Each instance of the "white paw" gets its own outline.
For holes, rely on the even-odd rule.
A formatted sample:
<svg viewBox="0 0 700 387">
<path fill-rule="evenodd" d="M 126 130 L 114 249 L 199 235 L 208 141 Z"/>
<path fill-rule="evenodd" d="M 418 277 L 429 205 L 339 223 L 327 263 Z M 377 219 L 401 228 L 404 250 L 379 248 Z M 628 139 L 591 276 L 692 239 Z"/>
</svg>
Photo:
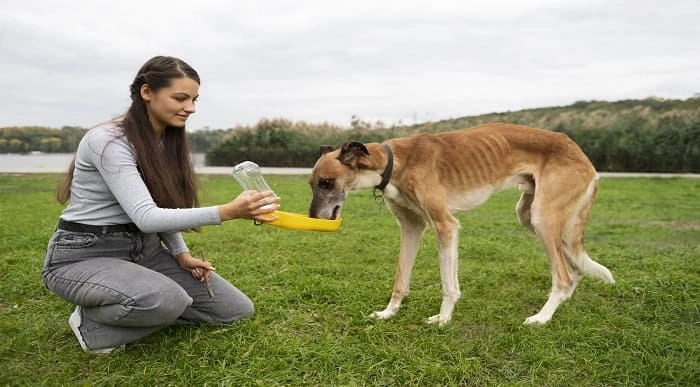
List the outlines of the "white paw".
<svg viewBox="0 0 700 387">
<path fill-rule="evenodd" d="M 538 314 L 531 316 L 526 319 L 523 324 L 526 325 L 543 325 L 549 322 L 550 318 L 543 317 Z"/>
<path fill-rule="evenodd" d="M 382 320 L 386 320 L 392 317 L 395 313 L 392 312 L 387 310 L 383 310 L 385 311 L 377 311 L 370 314 L 369 317 L 375 319 Z"/>
<path fill-rule="evenodd" d="M 441 318 L 441 314 L 437 314 L 428 318 L 426 322 L 428 324 L 442 326 L 449 322 L 451 320 L 451 316 L 449 316 L 445 318 Z"/>
</svg>

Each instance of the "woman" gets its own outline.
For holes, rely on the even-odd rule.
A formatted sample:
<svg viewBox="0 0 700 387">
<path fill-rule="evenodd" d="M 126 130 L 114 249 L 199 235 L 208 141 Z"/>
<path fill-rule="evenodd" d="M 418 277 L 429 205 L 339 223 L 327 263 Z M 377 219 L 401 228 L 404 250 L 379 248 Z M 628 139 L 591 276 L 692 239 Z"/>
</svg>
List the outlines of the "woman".
<svg viewBox="0 0 700 387">
<path fill-rule="evenodd" d="M 185 125 L 187 118 L 194 113 L 200 81 L 198 73 L 181 59 L 158 56 L 147 61 L 138 72 L 130 88 L 132 102 L 124 117 L 92 128 L 81 140 L 65 182 L 59 189 L 58 198 L 61 203 L 71 202 L 62 212 L 57 228 L 48 245 L 42 276 L 45 287 L 77 306 L 68 321 L 83 350 L 107 354 L 115 348 L 143 337 L 169 324 L 230 323 L 253 314 L 253 305 L 248 297 L 213 271 L 212 263 L 192 257 L 180 232 L 239 218 L 267 221 L 275 219 L 269 213 L 279 207 L 278 200 L 271 192 L 245 191 L 230 202 L 217 206 L 198 208 L 196 180 L 186 140 Z"/>
</svg>

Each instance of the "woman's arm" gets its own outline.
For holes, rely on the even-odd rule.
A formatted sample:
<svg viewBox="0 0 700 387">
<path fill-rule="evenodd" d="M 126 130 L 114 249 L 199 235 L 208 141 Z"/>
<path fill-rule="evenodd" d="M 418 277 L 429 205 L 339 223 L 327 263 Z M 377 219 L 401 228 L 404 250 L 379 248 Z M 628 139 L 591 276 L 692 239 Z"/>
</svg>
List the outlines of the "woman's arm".
<svg viewBox="0 0 700 387">
<path fill-rule="evenodd" d="M 199 208 L 173 209 L 159 208 L 153 199 L 137 168 L 134 154 L 126 139 L 122 137 L 114 138 L 109 135 L 109 131 L 104 131 L 99 135 L 91 136 L 89 145 L 91 162 L 99 172 L 115 199 L 129 218 L 144 232 L 167 232 L 193 228 L 201 226 L 221 223 L 217 206 Z"/>
<path fill-rule="evenodd" d="M 107 130 L 89 138 L 88 154 L 85 155 L 99 172 L 117 202 L 128 217 L 144 232 L 173 232 L 202 226 L 219 224 L 223 221 L 241 218 L 246 219 L 256 219 L 262 221 L 270 221 L 276 219 L 269 213 L 279 208 L 279 199 L 271 192 L 245 191 L 229 202 L 221 205 L 197 208 L 168 209 L 159 207 L 154 201 L 138 170 L 133 151 L 125 137 L 112 137 Z"/>
</svg>

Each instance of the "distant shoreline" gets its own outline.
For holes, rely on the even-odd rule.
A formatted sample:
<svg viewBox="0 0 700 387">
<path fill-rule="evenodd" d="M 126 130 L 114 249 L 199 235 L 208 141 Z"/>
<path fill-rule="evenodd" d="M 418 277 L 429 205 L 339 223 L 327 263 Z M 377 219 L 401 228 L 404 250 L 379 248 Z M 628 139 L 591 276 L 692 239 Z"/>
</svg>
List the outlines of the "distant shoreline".
<svg viewBox="0 0 700 387">
<path fill-rule="evenodd" d="M 20 167 L 6 167 L 0 166 L 0 174 L 62 174 L 67 172 L 67 167 L 50 167 L 50 166 L 34 168 Z M 311 173 L 312 168 L 295 168 L 273 167 L 261 167 L 261 172 L 266 175 L 307 175 Z M 195 173 L 203 175 L 229 175 L 232 171 L 232 167 L 208 167 L 195 167 Z"/>
<path fill-rule="evenodd" d="M 35 174 L 39 173 L 52 174 L 61 174 L 66 172 L 74 154 L 60 154 L 42 153 L 40 154 L 0 154 L 0 174 Z M 602 178 L 625 178 L 642 177 L 673 178 L 677 177 L 686 178 L 700 178 L 700 174 L 676 173 L 612 172 L 598 172 Z M 204 154 L 194 154 L 195 172 L 202 175 L 229 175 L 232 171 L 233 166 L 204 166 Z M 263 174 L 276 175 L 310 175 L 312 168 L 263 167 L 260 168 Z"/>
<path fill-rule="evenodd" d="M 62 174 L 66 172 L 73 158 L 73 154 L 63 153 L 30 153 L 28 154 L 0 154 L 0 174 L 33 174 L 37 173 L 56 174 Z M 204 165 L 204 154 L 199 153 L 192 155 L 196 173 L 206 175 L 227 175 L 231 173 L 233 167 L 208 166 Z M 262 173 L 267 174 L 296 175 L 301 175 L 310 174 L 312 168 L 290 168 L 262 167 Z"/>
</svg>

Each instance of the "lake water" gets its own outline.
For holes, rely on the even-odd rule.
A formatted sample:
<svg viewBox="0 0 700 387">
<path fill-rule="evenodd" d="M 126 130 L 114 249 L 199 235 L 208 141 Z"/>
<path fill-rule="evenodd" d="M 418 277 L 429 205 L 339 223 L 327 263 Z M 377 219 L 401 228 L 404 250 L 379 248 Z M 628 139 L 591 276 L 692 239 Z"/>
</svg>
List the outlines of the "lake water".
<svg viewBox="0 0 700 387">
<path fill-rule="evenodd" d="M 39 153 L 37 154 L 0 154 L 0 172 L 7 173 L 23 173 L 34 172 L 57 173 L 66 172 L 73 158 L 73 154 L 59 153 Z M 204 167 L 205 154 L 193 154 L 193 160 L 196 167 Z"/>
<path fill-rule="evenodd" d="M 0 154 L 0 173 L 66 173 L 74 154 L 48 154 L 40 153 L 38 154 Z M 193 160 L 198 173 L 224 175 L 230 175 L 232 168 L 231 166 L 223 167 L 213 167 L 205 166 L 205 153 L 193 154 Z M 700 178 L 700 174 L 648 173 L 611 173 L 599 172 L 600 177 L 679 177 Z M 261 167 L 262 174 L 303 175 L 308 175 L 312 172 L 310 168 Z"/>
</svg>

